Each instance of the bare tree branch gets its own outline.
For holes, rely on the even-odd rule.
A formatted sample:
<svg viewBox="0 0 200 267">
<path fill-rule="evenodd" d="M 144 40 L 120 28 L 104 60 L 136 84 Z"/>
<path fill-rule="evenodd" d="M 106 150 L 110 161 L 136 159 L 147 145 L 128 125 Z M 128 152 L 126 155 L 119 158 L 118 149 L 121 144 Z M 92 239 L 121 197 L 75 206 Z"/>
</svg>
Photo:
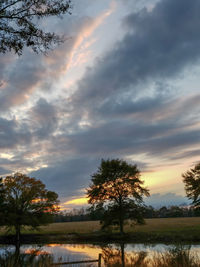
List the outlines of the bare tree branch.
<svg viewBox="0 0 200 267">
<path fill-rule="evenodd" d="M 60 16 L 66 13 L 70 13 L 71 5 L 71 0 L 20 0 L 14 1 L 2 0 L 0 3 L 0 53 L 5 53 L 9 51 L 13 51 L 19 55 L 21 55 L 24 47 L 31 47 L 33 51 L 37 53 L 39 52 L 46 53 L 48 49 L 52 49 L 55 45 L 64 41 L 63 37 L 55 34 L 56 33 L 45 32 L 40 28 L 38 21 L 43 18 L 53 16 Z"/>
</svg>

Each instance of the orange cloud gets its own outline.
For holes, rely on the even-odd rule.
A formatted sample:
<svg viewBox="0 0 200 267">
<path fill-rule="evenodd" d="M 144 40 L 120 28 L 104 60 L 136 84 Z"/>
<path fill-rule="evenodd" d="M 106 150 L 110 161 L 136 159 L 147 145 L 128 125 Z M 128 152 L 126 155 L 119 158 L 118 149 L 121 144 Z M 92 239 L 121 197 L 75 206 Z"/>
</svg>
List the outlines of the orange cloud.
<svg viewBox="0 0 200 267">
<path fill-rule="evenodd" d="M 78 57 L 79 52 L 78 50 L 80 49 L 81 45 L 83 46 L 83 50 L 84 50 L 91 46 L 92 43 L 93 45 L 94 40 L 90 41 L 88 41 L 88 39 L 99 26 L 104 22 L 106 18 L 112 14 L 115 9 L 115 5 L 114 2 L 112 2 L 110 8 L 98 16 L 91 24 L 84 28 L 83 29 L 79 34 L 75 42 L 72 50 L 70 55 L 69 56 L 68 62 L 66 68 L 69 69 L 72 65 L 73 67 L 73 62 L 78 60 L 74 57 Z M 84 43 L 85 42 L 87 43 Z M 82 52 L 83 54 L 83 51 Z"/>
</svg>

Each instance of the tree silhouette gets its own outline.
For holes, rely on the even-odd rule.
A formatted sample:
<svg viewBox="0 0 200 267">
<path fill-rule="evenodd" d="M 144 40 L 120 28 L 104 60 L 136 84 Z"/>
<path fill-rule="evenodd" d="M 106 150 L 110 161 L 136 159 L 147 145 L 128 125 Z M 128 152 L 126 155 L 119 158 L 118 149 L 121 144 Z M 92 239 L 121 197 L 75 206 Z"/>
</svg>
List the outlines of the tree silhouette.
<svg viewBox="0 0 200 267">
<path fill-rule="evenodd" d="M 0 219 L 2 222 L 4 218 L 3 214 L 4 210 L 4 197 L 5 193 L 3 187 L 3 180 L 4 179 L 0 178 L 0 218 L 2 219 Z"/>
<path fill-rule="evenodd" d="M 188 171 L 186 173 L 182 174 L 184 185 L 185 183 L 185 189 L 187 197 L 192 200 L 196 208 L 200 208 L 200 163 L 198 163 L 192 168 Z"/>
<path fill-rule="evenodd" d="M 87 191 L 87 196 L 89 199 L 89 203 L 99 208 L 100 206 L 105 207 L 104 215 L 102 220 L 103 222 L 103 228 L 113 224 L 118 224 L 120 228 L 120 233 L 123 234 L 124 232 L 124 223 L 125 219 L 131 219 L 136 221 L 139 223 L 143 223 L 143 216 L 142 211 L 144 206 L 143 200 L 143 196 L 149 196 L 148 190 L 143 186 L 143 182 L 140 178 L 140 172 L 136 165 L 129 164 L 125 161 L 117 159 L 107 160 L 102 159 L 101 164 L 96 173 L 91 176 L 92 183 Z"/>
<path fill-rule="evenodd" d="M 54 33 L 46 32 L 39 27 L 39 20 L 51 16 L 60 16 L 64 14 L 70 10 L 70 6 L 71 0 L 1 0 L 0 3 L 0 53 L 5 53 L 9 51 L 13 51 L 19 55 L 22 54 L 22 51 L 25 46 L 30 47 L 36 52 L 41 52 L 45 53 L 49 49 L 55 45 L 63 41 L 64 39 Z"/>
<path fill-rule="evenodd" d="M 16 236 L 16 243 L 20 245 L 20 235 L 22 226 L 30 226 L 34 228 L 42 224 L 46 224 L 50 222 L 54 214 L 59 210 L 58 205 L 58 196 L 55 192 L 49 191 L 46 189 L 44 184 L 39 180 L 32 178 L 20 173 L 17 173 L 12 176 L 7 176 L 3 181 L 3 188 L 4 192 L 3 201 L 3 206 L 2 217 L 0 217 L 0 224 L 15 228 Z"/>
</svg>

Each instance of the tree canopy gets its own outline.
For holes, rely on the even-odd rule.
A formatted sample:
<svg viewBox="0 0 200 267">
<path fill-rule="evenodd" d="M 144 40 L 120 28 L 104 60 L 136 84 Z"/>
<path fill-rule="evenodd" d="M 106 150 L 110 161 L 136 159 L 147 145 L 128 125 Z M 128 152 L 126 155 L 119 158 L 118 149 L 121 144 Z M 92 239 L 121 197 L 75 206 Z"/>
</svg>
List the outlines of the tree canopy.
<svg viewBox="0 0 200 267">
<path fill-rule="evenodd" d="M 70 6 L 71 0 L 1 0 L 0 3 L 0 53 L 5 53 L 9 51 L 13 51 L 20 55 L 24 47 L 30 47 L 36 52 L 44 52 L 51 48 L 54 45 L 60 43 L 64 39 L 54 33 L 46 32 L 41 28 L 39 28 L 39 20 L 51 16 L 60 16 L 64 14 L 70 10 Z"/>
<path fill-rule="evenodd" d="M 88 202 L 93 205 L 97 208 L 106 207 L 103 220 L 103 227 L 107 226 L 114 223 L 119 224 L 120 228 L 120 232 L 123 233 L 123 227 L 125 219 L 132 219 L 138 222 L 142 222 L 143 220 L 142 212 L 143 206 L 143 196 L 150 196 L 147 188 L 143 187 L 143 182 L 140 178 L 140 172 L 136 165 L 129 164 L 125 161 L 117 159 L 107 160 L 102 159 L 101 164 L 96 173 L 93 174 L 91 179 L 92 183 L 87 191 Z"/>
<path fill-rule="evenodd" d="M 0 217 L 0 224 L 15 228 L 17 241 L 19 242 L 21 229 L 22 226 L 30 226 L 34 228 L 42 224 L 46 224 L 50 222 L 54 214 L 59 210 L 58 203 L 58 195 L 52 191 L 48 191 L 43 183 L 39 180 L 32 178 L 20 173 L 17 173 L 12 176 L 8 176 L 4 179 L 2 184 L 3 196 L 3 200 L 1 204 L 3 207 L 3 216 Z"/>
<path fill-rule="evenodd" d="M 194 206 L 200 208 L 200 163 L 197 163 L 195 166 L 188 171 L 186 173 L 182 174 L 184 185 L 185 183 L 185 189 L 187 197 L 193 201 Z"/>
</svg>

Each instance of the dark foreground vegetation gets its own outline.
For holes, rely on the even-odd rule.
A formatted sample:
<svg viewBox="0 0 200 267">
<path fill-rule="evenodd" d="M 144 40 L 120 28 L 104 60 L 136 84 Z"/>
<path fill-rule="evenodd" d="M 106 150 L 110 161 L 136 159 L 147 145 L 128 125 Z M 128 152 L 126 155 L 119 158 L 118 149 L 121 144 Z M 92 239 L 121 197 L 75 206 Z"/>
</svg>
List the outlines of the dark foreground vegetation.
<svg viewBox="0 0 200 267">
<path fill-rule="evenodd" d="M 146 251 L 134 252 L 125 252 L 124 244 L 121 244 L 119 249 L 114 249 L 110 246 L 106 246 L 102 247 L 102 263 L 104 263 L 106 267 L 131 267 L 135 266 L 140 267 L 177 267 L 200 267 L 200 259 L 197 253 L 191 251 L 189 247 L 175 246 L 168 250 L 164 252 L 155 252 L 150 255 Z M 62 263 L 63 261 L 62 257 L 56 259 L 50 254 L 44 251 L 40 251 L 40 249 L 35 249 L 18 255 L 14 252 L 6 252 L 0 255 L 0 267 L 12 267 L 29 266 L 36 267 L 63 266 L 61 265 L 54 265 L 55 261 L 58 263 Z M 86 264 L 87 267 L 92 265 Z"/>
</svg>

